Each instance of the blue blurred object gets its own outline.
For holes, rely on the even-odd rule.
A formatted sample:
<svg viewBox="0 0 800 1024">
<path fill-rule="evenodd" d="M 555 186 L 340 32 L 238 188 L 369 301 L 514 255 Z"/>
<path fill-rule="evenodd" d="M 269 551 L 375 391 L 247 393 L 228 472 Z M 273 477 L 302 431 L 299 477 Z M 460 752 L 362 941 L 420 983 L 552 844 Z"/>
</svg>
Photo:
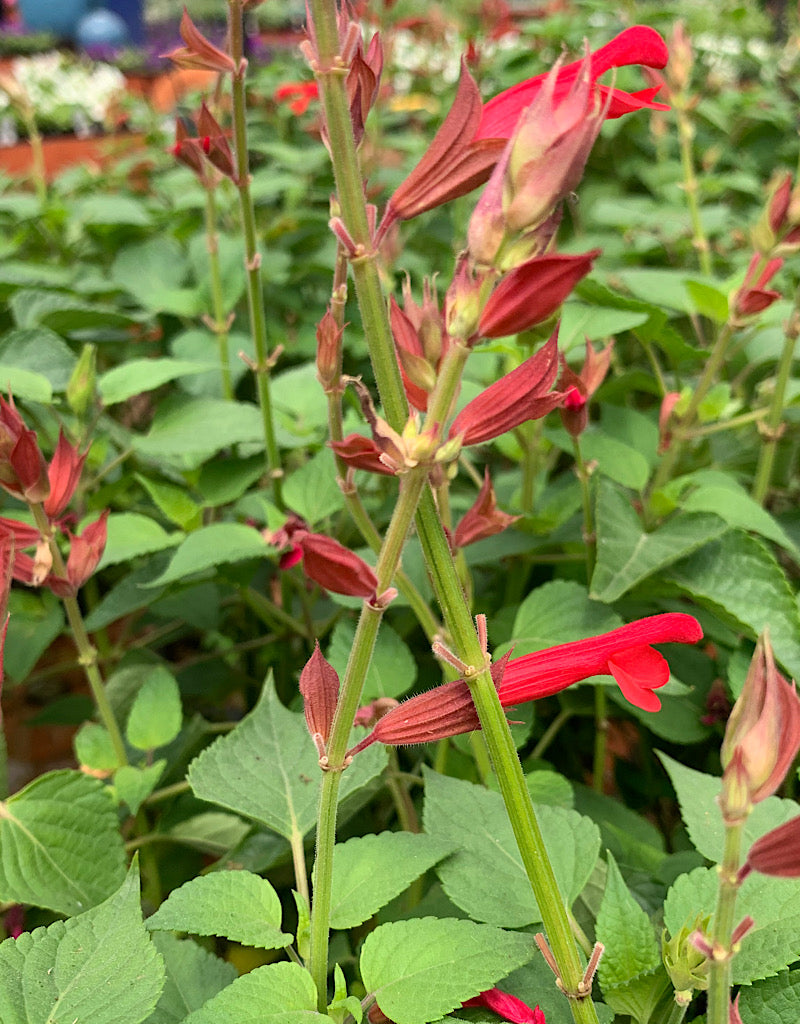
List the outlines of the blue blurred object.
<svg viewBox="0 0 800 1024">
<path fill-rule="evenodd" d="M 86 13 L 89 6 L 89 0 L 18 0 L 18 8 L 24 25 L 31 31 L 49 31 L 61 36 L 74 36 L 79 22 Z"/>
<path fill-rule="evenodd" d="M 75 34 L 77 43 L 85 50 L 90 53 L 95 50 L 119 49 L 130 41 L 127 25 L 119 15 L 105 8 L 100 8 L 90 12 L 80 19 Z"/>
<path fill-rule="evenodd" d="M 135 46 L 143 46 L 145 42 L 144 11 L 144 0 L 105 0 L 105 6 L 112 12 L 118 15 L 124 21 L 128 31 L 129 43 Z"/>
</svg>

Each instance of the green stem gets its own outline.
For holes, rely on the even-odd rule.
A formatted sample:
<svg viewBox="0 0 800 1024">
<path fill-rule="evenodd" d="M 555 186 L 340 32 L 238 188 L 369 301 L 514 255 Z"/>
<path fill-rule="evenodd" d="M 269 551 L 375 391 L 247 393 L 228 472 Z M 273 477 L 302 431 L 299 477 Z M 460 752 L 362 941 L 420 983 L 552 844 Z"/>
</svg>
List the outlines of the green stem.
<svg viewBox="0 0 800 1024">
<path fill-rule="evenodd" d="M 314 866 L 309 965 L 309 970 L 317 988 L 319 1010 L 323 1013 L 327 1005 L 327 975 L 333 859 L 339 786 L 342 772 L 346 767 L 345 755 L 354 718 L 357 710 L 384 608 L 365 600 L 362 608 L 340 692 L 326 752 L 328 769 L 323 775 L 317 831 L 316 857 Z M 377 579 L 376 594 L 381 595 L 392 583 L 419 498 L 427 477 L 427 468 L 421 466 L 411 471 L 404 477 L 395 509 L 388 527 L 375 570 Z"/>
<path fill-rule="evenodd" d="M 729 1020 L 731 977 L 731 962 L 735 951 L 732 947 L 735 909 L 739 886 L 738 877 L 741 855 L 741 847 L 744 829 L 744 822 L 726 826 L 723 858 L 719 868 L 719 888 L 713 921 L 712 944 L 713 953 L 710 959 L 707 1024 L 728 1024 Z"/>
<path fill-rule="evenodd" d="M 309 901 L 309 891 L 303 839 L 303 834 L 295 829 L 292 833 L 290 841 L 295 879 L 296 889 L 307 905 Z"/>
<path fill-rule="evenodd" d="M 78 659 L 83 668 L 92 693 L 101 720 L 110 736 L 119 766 L 129 764 L 123 737 L 107 696 L 104 683 L 98 665 L 97 651 L 90 641 L 85 627 L 82 614 L 76 598 L 72 595 L 61 598 L 78 652 Z M 48 543 L 56 575 L 67 580 L 67 570 L 47 516 L 41 503 L 31 503 L 29 506 L 41 535 Z"/>
<path fill-rule="evenodd" d="M 225 313 L 222 283 L 219 260 L 219 241 L 217 229 L 217 216 L 214 185 L 210 185 L 206 188 L 205 221 L 213 310 L 213 316 L 209 318 L 208 325 L 217 338 L 223 393 L 226 399 L 232 400 L 234 396 L 232 382 L 229 353 L 228 321 Z"/>
<path fill-rule="evenodd" d="M 684 180 L 683 184 L 692 227 L 693 244 L 697 251 L 701 269 L 703 273 L 710 276 L 712 272 L 710 246 L 702 223 L 698 198 L 699 185 L 694 165 L 693 151 L 694 127 L 686 105 L 685 99 L 682 95 L 675 98 L 674 104 L 677 114 L 681 161 Z"/>
<path fill-rule="evenodd" d="M 796 308 L 788 323 L 783 347 L 778 365 L 774 391 L 764 426 L 766 437 L 761 448 L 752 493 L 753 498 L 762 505 L 766 498 L 769 490 L 779 438 L 779 434 L 785 399 L 786 390 L 791 371 L 798 332 L 797 313 Z"/>
<path fill-rule="evenodd" d="M 661 1024 L 682 1024 L 688 1008 L 689 1003 L 680 1003 L 673 1000 L 669 1011 L 661 1020 Z"/>
<path fill-rule="evenodd" d="M 238 70 L 232 76 L 233 119 L 237 182 L 245 244 L 245 262 L 249 313 L 255 352 L 255 374 L 264 435 L 267 466 L 276 504 L 283 509 L 280 461 L 275 434 L 269 378 L 271 365 L 268 349 L 266 319 L 260 273 L 261 257 L 257 247 L 255 212 L 251 193 L 247 133 L 245 83 L 246 63 L 244 59 L 243 0 L 229 0 L 229 25 L 231 56 Z"/>
</svg>

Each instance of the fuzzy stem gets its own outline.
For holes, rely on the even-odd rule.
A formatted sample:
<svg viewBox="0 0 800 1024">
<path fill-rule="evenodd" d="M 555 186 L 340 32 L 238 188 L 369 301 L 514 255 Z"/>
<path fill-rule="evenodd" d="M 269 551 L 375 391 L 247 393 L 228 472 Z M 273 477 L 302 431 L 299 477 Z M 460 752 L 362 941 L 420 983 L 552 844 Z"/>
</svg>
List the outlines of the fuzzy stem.
<svg viewBox="0 0 800 1024">
<path fill-rule="evenodd" d="M 683 185 L 692 226 L 693 244 L 698 253 L 700 267 L 703 273 L 710 276 L 712 272 L 710 246 L 702 222 L 698 197 L 699 185 L 694 165 L 693 142 L 695 131 L 687 106 L 686 97 L 681 94 L 674 98 L 673 105 L 677 114 L 681 161 L 683 173 Z"/>
<path fill-rule="evenodd" d="M 739 888 L 738 873 L 740 864 L 744 822 L 726 825 L 723 858 L 719 868 L 719 888 L 713 921 L 712 944 L 713 953 L 710 959 L 707 1024 L 728 1024 L 729 1018 L 732 958 L 735 952 L 731 942 L 734 925 L 735 907 Z"/>
<path fill-rule="evenodd" d="M 120 767 L 129 763 L 123 737 L 109 701 L 98 665 L 97 651 L 89 639 L 77 599 L 73 596 L 63 596 L 62 601 L 78 652 L 78 659 L 83 668 L 93 696 L 101 720 L 110 736 L 117 760 Z M 47 541 L 52 556 L 53 566 L 58 576 L 67 579 L 67 570 L 47 516 L 41 503 L 31 503 L 29 506 L 41 535 Z"/>
<path fill-rule="evenodd" d="M 276 504 L 283 509 L 280 461 L 275 434 L 269 378 L 271 366 L 268 350 L 266 319 L 260 273 L 261 259 L 257 246 L 255 212 L 251 194 L 247 134 L 245 85 L 246 61 L 244 57 L 243 0 L 229 0 L 229 24 L 231 55 L 237 69 L 232 76 L 233 118 L 237 181 L 245 243 L 245 262 L 249 313 L 255 352 L 255 373 L 264 434 L 267 467 Z"/>
<path fill-rule="evenodd" d="M 234 398 L 231 374 L 229 352 L 228 322 L 225 314 L 223 293 L 219 259 L 219 240 L 217 228 L 217 215 L 214 185 L 206 186 L 205 221 L 213 311 L 213 316 L 206 321 L 212 332 L 216 335 L 219 355 L 223 392 L 226 399 L 230 400 Z"/>
<path fill-rule="evenodd" d="M 761 448 L 752 493 L 753 498 L 761 504 L 765 501 L 769 490 L 779 437 L 779 430 L 783 413 L 786 389 L 791 372 L 795 346 L 798 334 L 798 323 L 797 308 L 798 296 L 795 300 L 795 308 L 787 326 L 784 343 L 778 365 L 775 385 L 769 412 L 764 423 L 766 438 Z"/>
</svg>

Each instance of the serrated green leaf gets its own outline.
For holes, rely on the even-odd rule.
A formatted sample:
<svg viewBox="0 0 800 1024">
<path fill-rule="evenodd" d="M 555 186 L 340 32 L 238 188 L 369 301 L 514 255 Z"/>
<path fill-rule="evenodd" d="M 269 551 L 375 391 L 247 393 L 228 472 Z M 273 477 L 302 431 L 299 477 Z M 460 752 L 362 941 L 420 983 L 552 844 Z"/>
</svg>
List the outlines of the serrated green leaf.
<svg viewBox="0 0 800 1024">
<path fill-rule="evenodd" d="M 779 973 L 800 957 L 800 879 L 769 878 L 754 872 L 742 883 L 736 903 L 736 921 L 750 915 L 756 923 L 742 941 L 740 949 L 732 961 L 732 979 L 734 984 L 747 984 Z M 669 891 L 664 906 L 664 921 L 669 932 L 674 935 L 698 914 L 712 916 L 715 909 L 719 880 L 716 868 L 698 868 L 679 877 Z"/>
<path fill-rule="evenodd" d="M 111 771 L 119 766 L 119 759 L 110 735 L 103 725 L 93 722 L 85 722 L 74 738 L 75 753 L 79 764 L 97 771 Z"/>
<path fill-rule="evenodd" d="M 661 963 L 660 948 L 649 916 L 633 897 L 624 881 L 613 856 L 609 852 L 605 889 L 602 903 L 596 920 L 596 938 L 605 945 L 605 952 L 600 964 L 599 974 L 603 991 L 607 996 L 607 990 L 622 986 L 639 975 L 655 968 Z"/>
<path fill-rule="evenodd" d="M 449 899 L 473 918 L 503 927 L 521 927 L 541 920 L 540 912 L 531 890 L 501 796 L 496 793 L 462 780 L 442 776 L 425 769 L 426 790 L 424 810 L 425 832 L 431 836 L 448 840 L 456 845 L 456 852 L 437 866 L 437 873 Z M 596 824 L 576 812 L 562 807 L 539 806 L 535 809 L 562 896 L 570 907 L 589 878 L 599 853 L 600 835 Z"/>
<path fill-rule="evenodd" d="M 367 991 L 376 995 L 379 1008 L 397 1024 L 427 1024 L 494 985 L 500 979 L 532 958 L 533 952 L 529 936 L 505 932 L 493 927 L 464 920 L 423 918 L 382 925 L 368 936 L 361 950 L 361 973 Z"/>
<path fill-rule="evenodd" d="M 247 871 L 219 871 L 192 879 L 171 893 L 157 911 L 147 921 L 147 929 L 178 931 L 199 935 L 217 935 L 247 946 L 269 949 L 281 948 L 291 942 L 292 936 L 280 931 L 282 913 L 280 901 L 272 885 L 266 880 Z"/>
<path fill-rule="evenodd" d="M 607 1003 L 616 1013 L 629 1015 L 639 1024 L 650 1024 L 651 1019 L 660 1020 L 660 1015 L 654 1018 L 654 1014 L 670 988 L 670 980 L 662 965 L 630 980 L 626 984 L 615 987 L 603 985 L 603 994 Z"/>
<path fill-rule="evenodd" d="M 762 541 L 737 531 L 730 531 L 721 538 L 707 545 L 668 569 L 666 577 L 699 602 L 707 605 L 741 628 L 745 628 L 755 638 L 768 625 L 775 655 L 793 677 L 800 677 L 800 613 L 795 596 L 779 564 Z"/>
<path fill-rule="evenodd" d="M 686 280 L 686 288 L 696 312 L 711 319 L 719 324 L 724 324 L 728 320 L 729 312 L 729 306 L 727 293 L 707 283 L 694 280 Z"/>
<path fill-rule="evenodd" d="M 115 893 L 98 906 L 67 922 L 59 922 L 0 944 L 0 975 L 4 978 L 0 990 L 0 1019 L 5 1024 L 31 1024 L 35 1022 L 64 1022 L 89 1021 L 93 1024 L 139 1024 L 150 1015 L 163 986 L 164 968 L 161 958 L 144 929 L 140 904 L 138 871 L 134 865 Z"/>
<path fill-rule="evenodd" d="M 722 858 L 724 842 L 724 826 L 717 799 L 721 791 L 721 779 L 685 766 L 662 752 L 656 751 L 667 772 L 677 795 L 682 817 L 694 847 L 709 860 L 719 862 Z M 767 832 L 796 816 L 798 809 L 794 801 L 770 797 L 754 806 L 743 827 L 742 848 L 745 853 L 755 840 Z"/>
<path fill-rule="evenodd" d="M 78 914 L 107 898 L 119 885 L 124 875 L 124 849 L 112 800 L 102 783 L 78 771 L 62 770 L 44 774 L 0 805 L 0 900 L 35 904 L 65 914 Z"/>
<path fill-rule="evenodd" d="M 107 543 L 98 568 L 101 569 L 107 566 L 129 561 L 144 554 L 149 554 L 173 546 L 179 542 L 183 534 L 177 531 L 169 534 L 153 519 L 138 513 L 111 513 L 107 520 Z"/>
<path fill-rule="evenodd" d="M 181 1024 L 189 1013 L 200 1008 L 237 977 L 235 966 L 221 959 L 191 940 L 180 940 L 168 933 L 155 933 L 152 937 L 154 945 L 164 960 L 166 971 L 166 981 L 163 991 L 153 1012 L 145 1024 Z"/>
<path fill-rule="evenodd" d="M 209 811 L 181 821 L 169 829 L 169 835 L 177 841 L 194 847 L 204 852 L 218 857 L 244 840 L 252 826 L 236 816 L 220 812 Z"/>
<path fill-rule="evenodd" d="M 105 405 L 109 406 L 126 400 L 134 396 L 154 390 L 162 385 L 178 378 L 199 373 L 218 372 L 218 366 L 211 363 L 203 363 L 167 358 L 131 360 L 113 368 L 100 376 L 97 383 L 98 392 Z"/>
<path fill-rule="evenodd" d="M 131 813 L 135 815 L 144 801 L 154 790 L 167 764 L 166 759 L 161 759 L 142 768 L 130 765 L 124 765 L 117 770 L 114 775 L 114 787 L 119 801 L 127 805 Z"/>
<path fill-rule="evenodd" d="M 316 1014 L 316 990 L 310 974 L 296 963 L 281 962 L 260 967 L 237 979 L 185 1019 L 184 1024 L 219 1024 L 224 1021 L 228 1024 L 299 1024 L 330 1021 L 329 1017 Z"/>
<path fill-rule="evenodd" d="M 284 496 L 287 505 L 313 526 L 328 516 L 344 507 L 344 496 L 337 482 L 337 472 L 332 451 L 325 447 L 286 479 L 284 487 Z"/>
<path fill-rule="evenodd" d="M 135 477 L 147 492 L 161 512 L 174 523 L 183 530 L 196 529 L 200 524 L 202 508 L 188 496 L 185 486 L 178 486 L 161 480 L 157 482 L 139 474 Z"/>
<path fill-rule="evenodd" d="M 156 666 L 146 677 L 136 696 L 127 721 L 126 736 L 131 745 L 141 750 L 147 751 L 170 743 L 179 733 L 182 722 L 182 710 L 180 694 L 177 682 L 171 672 L 164 666 Z"/>
<path fill-rule="evenodd" d="M 743 1024 L 795 1024 L 800 1018 L 800 971 L 782 972 L 776 977 L 757 982 L 740 991 L 738 1006 Z"/>
<path fill-rule="evenodd" d="M 228 735 L 220 738 L 202 752 L 190 765 L 188 779 L 196 796 L 260 822 L 286 838 L 305 835 L 315 825 L 321 778 L 317 753 L 309 735 L 303 715 L 290 713 L 279 701 L 270 676 L 266 682 L 256 708 Z M 358 755 L 342 777 L 340 801 L 358 792 L 381 772 L 386 762 L 386 751 L 377 744 Z"/>
<path fill-rule="evenodd" d="M 380 834 L 354 838 L 335 846 L 331 903 L 331 927 L 339 929 L 354 927 L 366 921 L 416 879 L 455 848 L 451 842 L 426 835 L 403 832 L 385 832 Z"/>
<path fill-rule="evenodd" d="M 546 583 L 532 591 L 522 602 L 518 609 L 513 630 L 515 656 L 520 656 L 562 643 L 586 638 L 622 626 L 622 620 L 607 606 L 591 599 L 583 586 L 572 581 L 557 580 Z M 499 648 L 501 653 L 510 645 Z"/>
<path fill-rule="evenodd" d="M 597 509 L 597 561 L 591 582 L 591 596 L 599 600 L 613 602 L 644 579 L 725 533 L 728 528 L 725 522 L 717 515 L 686 514 L 675 517 L 651 533 L 645 533 L 629 499 L 609 482 L 601 479 L 598 486 Z"/>
<path fill-rule="evenodd" d="M 30 329 L 14 330 L 7 332 L 0 343 L 0 363 L 28 371 L 46 378 L 50 385 L 51 391 L 62 391 L 66 388 L 77 362 L 75 355 L 67 343 L 57 333 L 42 327 Z"/>
<path fill-rule="evenodd" d="M 398 698 L 413 686 L 417 677 L 417 667 L 416 662 L 407 645 L 390 626 L 383 624 L 379 633 L 365 681 L 362 696 L 362 704 L 382 696 Z M 327 659 L 343 679 L 355 635 L 355 627 L 351 619 L 342 619 L 336 624 L 326 654 Z"/>
<path fill-rule="evenodd" d="M 229 445 L 263 441 L 263 425 L 259 410 L 255 405 L 208 398 L 188 398 L 176 395 L 161 405 L 147 435 L 133 438 L 134 447 L 146 457 L 179 457 L 183 460 L 208 456 Z"/>
<path fill-rule="evenodd" d="M 163 573 L 152 581 L 148 586 L 156 587 L 192 576 L 222 564 L 264 557 L 269 550 L 263 537 L 259 531 L 247 525 L 239 523 L 214 523 L 190 533 L 177 549 Z"/>
<path fill-rule="evenodd" d="M 9 595 L 8 601 L 9 617 L 4 653 L 4 669 L 7 676 L 15 681 L 25 681 L 42 654 L 62 631 L 64 624 L 64 613 L 61 601 L 49 591 L 43 590 L 37 593 L 13 589 Z"/>
</svg>

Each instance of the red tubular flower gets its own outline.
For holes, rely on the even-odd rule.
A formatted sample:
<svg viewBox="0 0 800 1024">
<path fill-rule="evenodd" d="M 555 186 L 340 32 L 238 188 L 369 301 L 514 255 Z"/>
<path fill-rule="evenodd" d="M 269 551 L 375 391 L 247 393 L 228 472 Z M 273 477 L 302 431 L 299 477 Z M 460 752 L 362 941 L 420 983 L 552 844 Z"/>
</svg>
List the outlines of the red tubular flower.
<svg viewBox="0 0 800 1024">
<path fill-rule="evenodd" d="M 591 55 L 591 76 L 593 81 L 612 68 L 637 64 L 652 68 L 666 67 L 669 55 L 665 42 L 654 29 L 644 26 L 631 26 Z M 503 91 L 485 104 L 475 140 L 511 138 L 521 113 L 534 99 L 544 84 L 547 74 L 543 73 Z M 668 109 L 666 105 L 653 101 L 658 88 L 649 88 L 632 94 L 598 85 L 603 108 L 610 98 L 606 118 L 616 118 L 641 108 Z M 560 69 L 555 89 L 556 102 L 568 94 L 581 69 L 583 61 L 575 61 Z"/>
<path fill-rule="evenodd" d="M 739 876 L 740 881 L 754 870 L 762 874 L 775 877 L 794 878 L 800 877 L 800 815 L 760 837 L 751 847 Z"/>
<path fill-rule="evenodd" d="M 586 678 L 597 675 L 613 675 L 628 702 L 647 711 L 658 711 L 661 705 L 653 690 L 663 686 L 669 679 L 669 666 L 663 656 L 648 645 L 655 643 L 694 643 L 702 638 L 702 630 L 695 617 L 680 613 L 667 613 L 638 620 L 602 635 L 553 647 L 512 660 L 508 653 L 491 667 L 502 707 L 507 707 L 552 695 Z M 371 733 L 352 750 L 353 755 L 376 741 L 392 745 L 428 742 L 470 731 L 480 726 L 468 684 L 461 679 L 410 698 L 380 720 Z"/>
<path fill-rule="evenodd" d="M 36 433 L 28 428 L 17 411 L 12 398 L 7 401 L 0 396 L 0 486 L 15 497 L 28 502 L 41 502 L 49 495 L 49 483 L 45 461 L 39 448 Z"/>
<path fill-rule="evenodd" d="M 485 338 L 500 338 L 518 333 L 545 321 L 556 312 L 578 282 L 590 272 L 595 258 L 600 255 L 602 250 L 596 249 L 580 255 L 553 254 L 536 256 L 512 270 L 503 277 L 490 296 L 479 319 L 479 333 Z"/>
<path fill-rule="evenodd" d="M 318 99 L 319 93 L 316 81 L 307 81 L 305 82 L 290 82 L 280 85 L 275 91 L 273 98 L 278 103 L 288 103 L 289 109 L 295 116 L 300 116 L 306 112 L 312 101 Z"/>
<path fill-rule="evenodd" d="M 508 431 L 528 420 L 542 417 L 562 401 L 563 394 L 550 391 L 557 373 L 557 330 L 540 350 L 514 370 L 491 385 L 465 406 L 452 423 L 448 434 L 451 439 L 462 435 L 462 444 L 466 446 L 483 443 Z"/>
<path fill-rule="evenodd" d="M 50 519 L 55 519 L 62 513 L 72 498 L 78 484 L 88 452 L 80 453 L 77 445 L 73 446 L 68 443 L 62 429 L 60 430 L 57 447 L 48 468 L 48 476 L 51 492 L 44 502 L 44 511 Z"/>
<path fill-rule="evenodd" d="M 489 1009 L 511 1024 L 546 1024 L 545 1017 L 538 1005 L 532 1009 L 521 1000 L 495 987 L 482 993 L 477 997 L 467 1000 L 463 1003 L 463 1007 L 477 1007 Z"/>
<path fill-rule="evenodd" d="M 737 316 L 742 317 L 752 316 L 766 309 L 781 297 L 781 293 L 775 290 L 766 288 L 770 280 L 781 268 L 783 264 L 782 258 L 775 258 L 764 262 L 761 255 L 755 254 L 752 258 L 747 271 L 744 282 L 734 298 L 734 310 Z M 763 269 L 758 273 L 758 269 L 763 263 Z"/>
<path fill-rule="evenodd" d="M 588 420 L 588 401 L 600 386 L 608 371 L 614 344 L 613 340 L 600 352 L 595 351 L 590 342 L 586 341 L 586 355 L 581 371 L 576 374 L 561 356 L 562 371 L 559 381 L 559 388 L 567 394 L 559 411 L 565 429 L 574 437 L 578 437 L 586 427 Z"/>
</svg>

